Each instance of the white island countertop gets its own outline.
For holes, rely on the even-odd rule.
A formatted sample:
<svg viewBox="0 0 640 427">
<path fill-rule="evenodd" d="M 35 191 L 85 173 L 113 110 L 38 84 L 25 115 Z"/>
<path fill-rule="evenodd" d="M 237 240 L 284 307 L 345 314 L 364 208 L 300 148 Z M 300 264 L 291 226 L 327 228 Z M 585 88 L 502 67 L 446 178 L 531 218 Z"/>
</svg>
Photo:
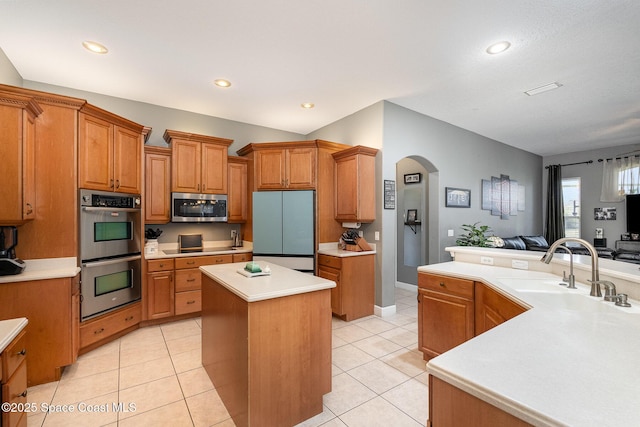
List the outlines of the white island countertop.
<svg viewBox="0 0 640 427">
<path fill-rule="evenodd" d="M 418 271 L 451 276 L 484 282 L 500 292 L 508 294 L 532 308 L 526 312 L 460 345 L 429 361 L 426 368 L 429 373 L 468 393 L 536 426 L 623 426 L 640 425 L 640 407 L 638 401 L 640 394 L 640 302 L 632 301 L 632 308 L 619 308 L 608 302 L 588 296 L 588 286 L 579 282 L 577 290 L 568 290 L 557 285 L 561 278 L 550 273 L 489 266 L 455 261 L 419 267 Z M 558 286 L 558 291 L 536 291 L 536 283 L 551 287 Z M 586 298 L 584 306 L 571 305 L 580 298 Z"/>
<path fill-rule="evenodd" d="M 0 320 L 0 353 L 5 350 L 5 349 L 18 334 L 25 328 L 28 323 L 27 318 L 14 318 L 16 319 Z"/>
<path fill-rule="evenodd" d="M 251 277 L 245 277 L 237 271 L 244 269 L 246 262 L 235 263 L 205 266 L 200 267 L 201 272 L 214 280 L 247 302 L 253 302 L 332 288 L 336 286 L 335 282 L 280 266 L 276 264 L 268 264 L 271 271 L 270 275 Z M 256 262 L 263 270 L 267 266 L 266 262 Z"/>
</svg>

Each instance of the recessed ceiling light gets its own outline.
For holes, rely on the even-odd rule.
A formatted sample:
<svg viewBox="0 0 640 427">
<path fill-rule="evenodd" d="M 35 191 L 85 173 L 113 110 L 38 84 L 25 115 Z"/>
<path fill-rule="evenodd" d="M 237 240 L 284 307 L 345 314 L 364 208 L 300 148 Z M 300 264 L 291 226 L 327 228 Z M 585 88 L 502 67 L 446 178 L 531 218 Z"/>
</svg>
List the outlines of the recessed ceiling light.
<svg viewBox="0 0 640 427">
<path fill-rule="evenodd" d="M 312 103 L 303 103 L 302 102 L 301 107 L 305 109 L 310 109 L 314 108 L 315 105 Z"/>
<path fill-rule="evenodd" d="M 557 82 L 554 82 L 549 84 L 538 87 L 524 92 L 526 94 L 530 96 L 536 95 L 544 92 L 556 89 L 562 86 L 563 85 Z"/>
<path fill-rule="evenodd" d="M 497 54 L 506 51 L 510 46 L 510 42 L 506 41 L 503 41 L 493 44 L 486 49 L 487 54 Z"/>
<path fill-rule="evenodd" d="M 83 41 L 82 44 L 84 48 L 94 53 L 100 54 L 104 54 L 108 53 L 108 49 L 103 45 L 99 43 L 91 41 Z"/>
<path fill-rule="evenodd" d="M 214 81 L 215 85 L 216 85 L 219 87 L 226 88 L 231 86 L 231 82 L 227 80 L 223 79 L 218 79 Z"/>
</svg>

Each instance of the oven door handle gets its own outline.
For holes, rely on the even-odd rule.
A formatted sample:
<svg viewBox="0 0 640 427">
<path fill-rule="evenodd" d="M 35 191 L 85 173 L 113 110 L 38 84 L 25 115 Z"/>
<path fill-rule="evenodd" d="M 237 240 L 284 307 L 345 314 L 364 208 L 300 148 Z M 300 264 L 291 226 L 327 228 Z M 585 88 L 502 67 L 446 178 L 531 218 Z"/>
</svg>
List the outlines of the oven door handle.
<svg viewBox="0 0 640 427">
<path fill-rule="evenodd" d="M 120 263 L 125 262 L 140 260 L 142 258 L 141 255 L 130 256 L 126 257 L 111 259 L 100 261 L 82 263 L 82 267 L 88 267 L 86 268 L 106 266 Z"/>
<path fill-rule="evenodd" d="M 83 209 L 81 210 L 88 212 L 140 212 L 140 208 L 131 208 L 109 207 L 93 207 L 85 206 L 81 208 Z"/>
</svg>

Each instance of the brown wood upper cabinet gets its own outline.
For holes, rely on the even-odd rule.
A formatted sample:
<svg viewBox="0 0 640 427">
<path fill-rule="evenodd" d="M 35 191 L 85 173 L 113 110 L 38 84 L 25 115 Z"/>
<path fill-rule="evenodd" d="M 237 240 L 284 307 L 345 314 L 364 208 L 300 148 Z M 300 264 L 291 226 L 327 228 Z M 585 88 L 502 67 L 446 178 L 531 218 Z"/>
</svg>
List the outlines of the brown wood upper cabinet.
<svg viewBox="0 0 640 427">
<path fill-rule="evenodd" d="M 171 206 L 170 196 L 171 190 L 171 149 L 167 148 L 151 146 L 145 146 L 145 223 L 152 224 L 165 224 L 171 221 L 171 214 L 170 210 Z"/>
<path fill-rule="evenodd" d="M 0 91 L 0 158 L 2 162 L 3 182 L 0 188 L 0 225 L 18 225 L 34 218 L 36 205 L 35 200 L 35 120 L 42 112 L 40 106 L 29 96 Z"/>
<path fill-rule="evenodd" d="M 79 116 L 79 188 L 137 194 L 141 194 L 141 183 L 143 126 L 130 121 L 94 106 L 87 104 L 81 108 Z"/>
<path fill-rule="evenodd" d="M 172 130 L 165 130 L 164 139 L 172 147 L 172 179 L 171 192 L 214 194 L 228 194 L 227 176 L 228 148 L 234 140 L 188 133 Z"/>
<path fill-rule="evenodd" d="M 248 159 L 234 156 L 228 156 L 228 198 L 227 202 L 228 212 L 228 223 L 242 223 L 247 221 L 248 217 Z"/>
<path fill-rule="evenodd" d="M 250 144 L 237 152 L 243 156 L 254 151 L 255 186 L 256 190 L 280 190 L 287 189 L 292 190 L 315 189 L 316 185 L 316 162 L 317 152 L 316 141 L 300 141 L 296 142 Z"/>
<path fill-rule="evenodd" d="M 375 156 L 379 150 L 373 148 L 361 146 L 356 146 L 333 154 L 336 163 L 335 172 L 335 219 L 339 221 L 360 222 L 373 222 L 375 218 Z"/>
</svg>

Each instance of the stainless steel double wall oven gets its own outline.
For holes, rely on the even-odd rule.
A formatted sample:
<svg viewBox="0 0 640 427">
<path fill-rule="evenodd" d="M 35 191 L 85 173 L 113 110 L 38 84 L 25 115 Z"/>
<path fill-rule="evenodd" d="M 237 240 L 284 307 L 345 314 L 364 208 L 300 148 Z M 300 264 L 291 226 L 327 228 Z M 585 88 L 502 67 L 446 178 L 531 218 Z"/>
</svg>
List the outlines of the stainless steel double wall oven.
<svg viewBox="0 0 640 427">
<path fill-rule="evenodd" d="M 141 299 L 141 200 L 140 195 L 106 192 L 90 190 L 80 190 L 80 247 L 81 269 L 81 318 L 84 320 Z"/>
</svg>

